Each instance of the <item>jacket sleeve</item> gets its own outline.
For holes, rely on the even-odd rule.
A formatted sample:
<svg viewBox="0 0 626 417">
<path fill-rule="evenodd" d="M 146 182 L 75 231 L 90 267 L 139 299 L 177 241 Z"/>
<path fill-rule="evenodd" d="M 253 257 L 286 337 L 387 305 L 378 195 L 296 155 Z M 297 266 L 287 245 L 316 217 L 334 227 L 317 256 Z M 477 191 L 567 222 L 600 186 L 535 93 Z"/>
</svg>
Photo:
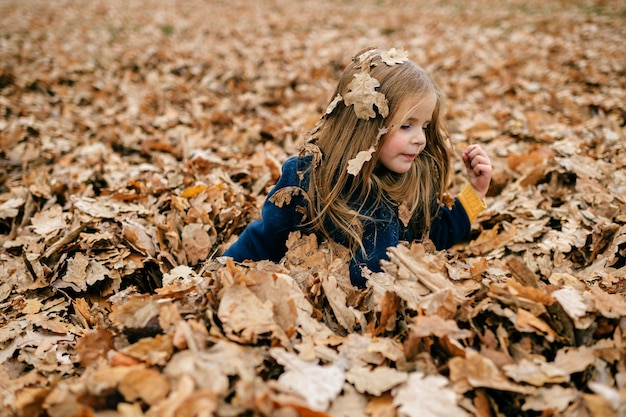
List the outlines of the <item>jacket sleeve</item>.
<svg viewBox="0 0 626 417">
<path fill-rule="evenodd" d="M 450 208 L 442 206 L 431 225 L 430 234 L 430 238 L 438 250 L 446 249 L 468 238 L 471 230 L 471 223 L 475 221 L 479 214 L 485 207 L 485 202 L 477 196 L 471 185 L 467 184 L 462 190 L 455 199 L 454 205 Z"/>
<path fill-rule="evenodd" d="M 298 171 L 298 161 L 297 157 L 292 157 L 283 164 L 281 177 L 268 195 L 263 205 L 260 219 L 250 223 L 241 235 L 226 251 L 223 255 L 231 257 L 236 261 L 251 260 L 255 261 L 262 260 L 279 261 L 286 252 L 286 241 L 290 232 L 297 229 L 302 219 L 302 214 L 297 210 L 298 206 L 302 206 L 304 199 L 301 195 L 293 195 L 291 201 L 279 207 L 271 201 L 271 197 L 279 190 L 290 186 L 302 187 Z"/>
</svg>

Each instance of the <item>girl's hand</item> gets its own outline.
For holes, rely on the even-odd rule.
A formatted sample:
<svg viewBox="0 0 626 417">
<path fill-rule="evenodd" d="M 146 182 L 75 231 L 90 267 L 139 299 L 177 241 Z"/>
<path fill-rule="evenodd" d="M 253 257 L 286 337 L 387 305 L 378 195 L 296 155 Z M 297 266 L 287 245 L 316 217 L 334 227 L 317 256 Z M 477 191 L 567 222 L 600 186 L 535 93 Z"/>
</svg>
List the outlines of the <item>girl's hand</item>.
<svg viewBox="0 0 626 417">
<path fill-rule="evenodd" d="M 492 165 L 485 151 L 477 144 L 472 144 L 466 148 L 462 155 L 462 158 L 466 168 L 470 183 L 480 197 L 483 198 L 486 196 L 489 186 L 492 174 Z"/>
</svg>

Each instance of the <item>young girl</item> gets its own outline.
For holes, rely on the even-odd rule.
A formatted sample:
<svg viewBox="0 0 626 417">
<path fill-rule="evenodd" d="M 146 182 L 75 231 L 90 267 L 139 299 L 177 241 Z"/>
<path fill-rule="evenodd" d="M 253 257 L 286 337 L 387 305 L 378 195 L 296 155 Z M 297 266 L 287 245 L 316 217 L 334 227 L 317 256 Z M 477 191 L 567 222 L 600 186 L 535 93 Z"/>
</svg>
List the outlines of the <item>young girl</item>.
<svg viewBox="0 0 626 417">
<path fill-rule="evenodd" d="M 399 243 L 429 237 L 438 249 L 447 248 L 468 237 L 472 223 L 484 207 L 484 199 L 490 182 L 492 169 L 488 157 L 479 145 L 471 145 L 461 154 L 470 181 L 449 206 L 443 203 L 450 170 L 449 138 L 443 124 L 443 97 L 440 91 L 425 71 L 409 59 L 405 51 L 368 49 L 356 55 L 343 72 L 330 105 L 315 129 L 311 132 L 299 156 L 292 157 L 284 163 L 281 176 L 264 203 L 261 219 L 251 223 L 224 254 L 237 261 L 266 259 L 277 262 L 285 255 L 288 234 L 296 230 L 317 235 L 348 247 L 353 255 L 349 265 L 353 285 L 364 286 L 362 266 L 374 272 L 381 270 L 380 259 L 387 259 L 386 249 Z"/>
</svg>

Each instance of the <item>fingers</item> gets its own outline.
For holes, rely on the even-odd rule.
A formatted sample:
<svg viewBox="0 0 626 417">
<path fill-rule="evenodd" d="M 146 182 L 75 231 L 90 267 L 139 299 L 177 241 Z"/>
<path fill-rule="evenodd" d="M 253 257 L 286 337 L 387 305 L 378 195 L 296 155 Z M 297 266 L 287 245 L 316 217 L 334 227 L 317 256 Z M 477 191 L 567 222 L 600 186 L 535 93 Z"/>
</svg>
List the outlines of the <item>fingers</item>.
<svg viewBox="0 0 626 417">
<path fill-rule="evenodd" d="M 483 149 L 479 145 L 475 144 L 467 147 L 462 156 L 465 165 L 467 170 L 477 176 L 484 175 L 491 175 L 491 163 L 487 155 Z"/>
<path fill-rule="evenodd" d="M 486 174 L 491 172 L 491 165 L 489 159 L 483 156 L 478 156 L 472 159 L 471 158 L 470 166 L 475 175 L 479 176 L 480 175 Z"/>
<path fill-rule="evenodd" d="M 463 153 L 462 158 L 468 174 L 470 182 L 474 189 L 481 198 L 485 198 L 490 184 L 492 173 L 492 165 L 485 151 L 478 144 L 474 144 L 467 147 Z"/>
</svg>

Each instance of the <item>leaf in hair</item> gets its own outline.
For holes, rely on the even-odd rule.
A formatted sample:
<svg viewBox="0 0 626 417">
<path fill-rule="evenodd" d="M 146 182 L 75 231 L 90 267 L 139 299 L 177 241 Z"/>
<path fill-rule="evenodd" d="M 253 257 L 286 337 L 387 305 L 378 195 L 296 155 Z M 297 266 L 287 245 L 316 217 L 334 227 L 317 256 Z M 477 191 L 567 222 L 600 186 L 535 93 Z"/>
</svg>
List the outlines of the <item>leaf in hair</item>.
<svg viewBox="0 0 626 417">
<path fill-rule="evenodd" d="M 409 60 L 408 53 L 404 50 L 399 50 L 395 48 L 392 48 L 387 51 L 381 52 L 381 58 L 384 63 L 390 66 L 403 63 Z"/>
<path fill-rule="evenodd" d="M 348 165 L 347 170 L 348 174 L 356 176 L 361 170 L 365 162 L 371 160 L 372 156 L 376 149 L 372 146 L 367 150 L 358 152 L 356 156 L 352 159 L 348 161 Z"/>
<path fill-rule="evenodd" d="M 360 64 L 356 67 L 358 68 L 362 67 L 362 63 L 363 65 L 366 61 L 370 61 L 369 62 L 368 66 L 371 65 L 372 58 L 376 55 L 376 49 L 372 48 L 368 48 L 360 52 L 353 58 L 353 62 Z"/>
<path fill-rule="evenodd" d="M 381 127 L 383 128 L 379 128 L 376 140 L 376 144 L 378 144 L 378 143 L 383 136 L 388 133 L 390 129 L 387 127 Z"/>
<path fill-rule="evenodd" d="M 388 102 L 385 95 L 375 90 L 380 86 L 379 81 L 369 75 L 369 73 L 363 71 L 355 74 L 353 79 L 347 87 L 348 91 L 344 96 L 344 101 L 347 106 L 354 105 L 354 110 L 358 118 L 366 120 L 376 117 L 376 113 L 373 108 L 374 104 L 378 109 L 378 113 L 385 118 L 389 113 Z"/>
<path fill-rule="evenodd" d="M 339 94 L 337 94 L 327 108 L 325 114 L 327 115 L 332 113 L 335 108 L 336 108 L 337 104 L 343 100 L 342 96 Z"/>
<path fill-rule="evenodd" d="M 321 161 L 322 157 L 322 153 L 320 148 L 315 143 L 307 142 L 301 147 L 300 152 L 300 156 L 307 155 L 312 155 L 312 166 L 317 167 Z"/>
<path fill-rule="evenodd" d="M 455 202 L 455 200 L 448 192 L 444 193 L 441 204 L 444 205 L 449 208 L 452 208 Z"/>
<path fill-rule="evenodd" d="M 398 208 L 398 215 L 399 219 L 405 227 L 408 227 L 411 217 L 411 212 L 408 205 L 406 201 L 402 201 L 402 202 Z"/>
<path fill-rule="evenodd" d="M 291 203 L 292 198 L 298 195 L 304 195 L 305 193 L 302 188 L 293 186 L 288 186 L 290 187 L 285 187 L 278 190 L 271 196 L 269 200 L 278 207 L 282 208 L 282 207 Z"/>
</svg>

